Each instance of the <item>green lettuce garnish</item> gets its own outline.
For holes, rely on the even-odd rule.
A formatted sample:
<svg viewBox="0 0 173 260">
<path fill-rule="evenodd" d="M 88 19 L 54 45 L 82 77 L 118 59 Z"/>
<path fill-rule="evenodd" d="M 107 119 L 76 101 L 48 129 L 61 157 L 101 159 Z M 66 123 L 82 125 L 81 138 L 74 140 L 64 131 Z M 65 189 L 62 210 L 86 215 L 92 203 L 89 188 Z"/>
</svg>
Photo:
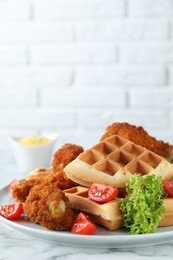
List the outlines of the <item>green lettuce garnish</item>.
<svg viewBox="0 0 173 260">
<path fill-rule="evenodd" d="M 122 213 L 123 219 L 123 226 L 127 228 L 131 234 L 137 234 L 152 233 L 156 231 L 159 221 L 162 217 L 164 211 L 164 207 L 162 199 L 165 195 L 162 184 L 161 176 L 151 175 L 141 176 L 135 173 L 129 180 L 126 184 L 126 188 L 127 196 L 124 198 L 119 200 L 120 204 L 120 209 Z"/>
</svg>

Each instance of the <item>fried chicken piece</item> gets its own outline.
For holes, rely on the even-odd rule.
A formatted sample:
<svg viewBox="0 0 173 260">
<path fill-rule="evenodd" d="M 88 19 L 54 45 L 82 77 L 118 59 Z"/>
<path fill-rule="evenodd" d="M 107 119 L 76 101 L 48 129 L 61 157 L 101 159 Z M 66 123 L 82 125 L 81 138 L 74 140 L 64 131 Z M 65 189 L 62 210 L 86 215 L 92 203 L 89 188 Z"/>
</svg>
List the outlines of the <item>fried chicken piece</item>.
<svg viewBox="0 0 173 260">
<path fill-rule="evenodd" d="M 173 146 L 169 144 L 162 141 L 157 140 L 156 138 L 151 136 L 140 126 L 138 127 L 134 125 L 131 125 L 127 123 L 112 123 L 114 124 L 107 126 L 105 134 L 101 137 L 101 141 L 113 135 L 119 135 L 133 142 L 138 145 L 140 145 L 156 153 L 161 156 L 167 158 L 170 162 L 173 156 L 172 150 L 173 152 Z"/>
<path fill-rule="evenodd" d="M 56 182 L 57 187 L 62 190 L 70 188 L 76 185 L 73 181 L 68 178 L 66 174 L 63 170 L 65 166 L 73 160 L 82 152 L 83 152 L 83 148 L 74 144 L 64 144 L 60 149 L 55 152 L 54 159 L 52 163 L 53 167 L 52 168 L 42 169 L 44 168 L 36 169 L 34 170 L 27 175 L 27 180 L 21 182 L 14 187 L 12 193 L 13 197 L 16 201 L 23 202 L 25 201 L 29 193 L 31 188 L 38 184 L 42 183 L 42 184 L 46 185 L 49 183 L 54 183 Z"/>
<path fill-rule="evenodd" d="M 26 200 L 23 205 L 23 209 L 25 214 L 27 214 L 27 219 L 32 222 L 37 223 L 51 230 L 70 230 L 72 224 L 74 220 L 74 214 L 70 208 L 68 198 L 64 195 L 66 194 L 57 188 L 56 183 L 52 183 L 46 185 L 42 184 L 36 185 L 32 188 Z"/>
<path fill-rule="evenodd" d="M 64 169 L 65 166 L 75 159 L 79 154 L 83 152 L 83 148 L 80 146 L 73 144 L 68 143 L 64 145 L 61 148 L 55 152 L 54 157 L 52 163 L 54 173 L 55 172 Z"/>
<path fill-rule="evenodd" d="M 22 181 L 16 185 L 14 186 L 12 194 L 13 198 L 18 202 L 24 202 L 29 194 L 30 190 L 36 185 L 41 184 L 46 186 L 48 184 L 52 184 L 54 185 L 61 190 L 67 189 L 72 187 L 75 186 L 73 182 L 69 179 L 67 177 L 63 170 L 50 174 L 48 176 Z"/>
<path fill-rule="evenodd" d="M 36 179 L 32 179 L 28 181 L 22 181 L 18 183 L 18 184 L 13 187 L 12 195 L 15 200 L 15 201 L 20 202 L 24 202 L 26 199 L 32 187 L 36 185 L 41 183 L 42 178 L 38 178 Z"/>
</svg>

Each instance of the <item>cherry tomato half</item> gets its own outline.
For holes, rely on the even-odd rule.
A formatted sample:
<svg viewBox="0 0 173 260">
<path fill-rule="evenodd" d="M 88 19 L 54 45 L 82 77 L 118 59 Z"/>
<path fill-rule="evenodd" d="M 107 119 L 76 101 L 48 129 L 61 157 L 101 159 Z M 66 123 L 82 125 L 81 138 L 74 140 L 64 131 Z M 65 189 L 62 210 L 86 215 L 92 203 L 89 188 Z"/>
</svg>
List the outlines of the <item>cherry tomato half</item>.
<svg viewBox="0 0 173 260">
<path fill-rule="evenodd" d="M 75 219 L 72 226 L 71 231 L 72 233 L 82 235 L 91 235 L 96 232 L 97 228 L 95 224 L 89 220 L 89 219 L 85 214 L 81 212 L 81 213 L 78 214 Z"/>
<path fill-rule="evenodd" d="M 0 206 L 0 215 L 5 218 L 10 220 L 15 219 L 20 216 L 23 212 L 23 208 L 21 203 L 14 203 L 16 204 L 12 204 Z"/>
<path fill-rule="evenodd" d="M 18 184 L 20 182 L 16 179 L 14 179 L 9 183 L 8 187 L 11 192 L 13 192 L 13 190 L 14 186 Z"/>
<path fill-rule="evenodd" d="M 168 194 L 168 197 L 173 197 L 173 181 L 163 181 L 163 187 L 164 191 Z"/>
<path fill-rule="evenodd" d="M 88 191 L 88 195 L 90 199 L 99 203 L 104 203 L 113 200 L 118 194 L 118 189 L 111 186 L 104 185 L 100 184 L 92 184 L 89 189 Z"/>
</svg>

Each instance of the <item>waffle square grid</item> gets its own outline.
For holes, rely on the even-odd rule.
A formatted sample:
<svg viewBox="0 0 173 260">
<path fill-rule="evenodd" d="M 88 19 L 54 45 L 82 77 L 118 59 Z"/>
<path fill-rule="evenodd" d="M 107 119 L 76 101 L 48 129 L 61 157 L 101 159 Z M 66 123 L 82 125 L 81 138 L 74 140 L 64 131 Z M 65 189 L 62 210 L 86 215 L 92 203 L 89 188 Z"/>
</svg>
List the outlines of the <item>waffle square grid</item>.
<svg viewBox="0 0 173 260">
<path fill-rule="evenodd" d="M 138 173 L 141 175 L 147 174 L 157 167 L 161 162 L 163 158 L 156 154 L 142 147 L 122 138 L 119 136 L 114 136 L 107 139 L 103 143 L 103 141 L 96 145 L 79 156 L 79 159 L 85 162 L 90 165 L 94 168 L 104 172 L 112 176 L 116 174 L 116 172 L 126 166 L 126 167 L 131 174 Z"/>
<path fill-rule="evenodd" d="M 68 177 L 78 184 L 88 187 L 93 183 L 98 183 L 105 184 L 120 188 L 124 188 L 127 180 L 134 174 L 138 174 L 144 176 L 147 174 L 153 174 L 162 176 L 162 180 L 173 180 L 173 165 L 164 158 L 149 150 L 126 139 L 121 137 L 118 135 L 114 135 L 100 142 L 82 153 L 73 161 L 65 167 L 65 171 Z"/>
</svg>

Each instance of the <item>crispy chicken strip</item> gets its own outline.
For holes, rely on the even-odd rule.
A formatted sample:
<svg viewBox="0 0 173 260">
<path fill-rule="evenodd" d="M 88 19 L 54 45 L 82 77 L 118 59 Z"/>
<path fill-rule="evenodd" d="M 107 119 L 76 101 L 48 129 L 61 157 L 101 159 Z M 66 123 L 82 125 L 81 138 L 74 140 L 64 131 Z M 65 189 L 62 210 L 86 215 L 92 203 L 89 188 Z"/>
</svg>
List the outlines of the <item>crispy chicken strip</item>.
<svg viewBox="0 0 173 260">
<path fill-rule="evenodd" d="M 112 123 L 114 124 L 107 126 L 105 134 L 101 137 L 101 141 L 115 134 L 125 138 L 133 142 L 138 145 L 140 145 L 150 150 L 167 159 L 170 161 L 173 159 L 173 145 L 168 144 L 163 141 L 158 140 L 154 137 L 150 136 L 141 126 L 137 126 L 126 123 Z"/>
<path fill-rule="evenodd" d="M 54 185 L 61 190 L 67 189 L 72 187 L 75 186 L 73 182 L 69 179 L 66 176 L 66 175 L 63 170 L 62 170 L 55 173 L 49 174 L 48 176 L 22 181 L 15 186 L 14 186 L 13 190 L 12 195 L 15 200 L 19 202 L 24 202 L 29 194 L 30 190 L 36 185 L 42 184 L 43 185 L 51 184 Z"/>
<path fill-rule="evenodd" d="M 29 173 L 26 178 L 28 180 L 22 181 L 13 188 L 13 192 L 12 193 L 13 197 L 16 201 L 23 202 L 25 201 L 32 187 L 33 187 L 38 184 L 42 184 L 46 185 L 50 183 L 56 183 L 57 187 L 58 188 L 62 190 L 70 188 L 76 185 L 73 181 L 69 179 L 63 169 L 69 163 L 73 160 L 82 152 L 83 152 L 83 148 L 74 144 L 65 144 L 65 145 L 55 152 L 53 161 L 52 162 L 53 167 L 45 169 L 41 168 L 36 169 Z"/>
<path fill-rule="evenodd" d="M 36 178 L 38 179 L 32 179 L 28 181 L 22 181 L 18 183 L 18 184 L 13 187 L 12 195 L 15 200 L 15 201 L 20 202 L 24 202 L 26 199 L 30 191 L 30 190 L 34 185 L 39 184 L 40 184 L 41 180 L 41 178 Z"/>
<path fill-rule="evenodd" d="M 80 146 L 73 144 L 68 143 L 64 145 L 61 148 L 55 152 L 54 157 L 52 163 L 54 173 L 55 172 L 64 169 L 65 166 L 75 159 L 79 154 L 83 152 L 83 148 Z"/>
<path fill-rule="evenodd" d="M 23 205 L 23 209 L 25 214 L 27 214 L 27 219 L 32 222 L 37 223 L 49 229 L 54 230 L 70 230 L 72 224 L 74 219 L 74 214 L 70 208 L 68 199 L 65 195 L 65 193 L 58 189 L 56 185 L 56 183 L 52 184 L 43 185 L 45 184 L 43 184 L 35 185 L 31 190 L 26 200 Z"/>
</svg>

